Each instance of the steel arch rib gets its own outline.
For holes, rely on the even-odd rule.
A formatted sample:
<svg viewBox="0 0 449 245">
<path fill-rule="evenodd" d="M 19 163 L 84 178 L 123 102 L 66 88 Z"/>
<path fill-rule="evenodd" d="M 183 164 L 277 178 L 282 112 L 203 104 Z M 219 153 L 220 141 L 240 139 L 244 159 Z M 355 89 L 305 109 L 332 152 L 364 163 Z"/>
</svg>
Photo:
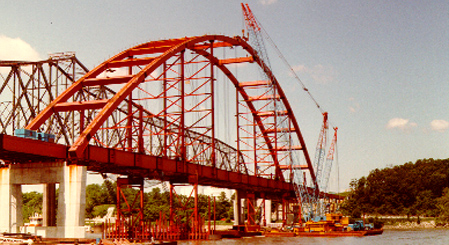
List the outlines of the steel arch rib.
<svg viewBox="0 0 449 245">
<path fill-rule="evenodd" d="M 255 60 L 268 76 L 277 86 L 278 92 L 280 95 L 282 101 L 287 110 L 287 113 L 292 122 L 299 141 L 303 149 L 303 151 L 313 183 L 316 188 L 317 192 L 319 192 L 318 186 L 315 174 L 313 168 L 311 160 L 307 150 L 306 145 L 298 124 L 295 117 L 292 109 L 289 103 L 285 94 L 276 78 L 272 72 L 264 62 L 259 57 L 254 49 L 245 41 L 239 37 L 236 37 L 240 42 L 242 46 L 248 53 L 252 54 L 255 58 Z"/>
<path fill-rule="evenodd" d="M 126 50 L 114 56 L 101 64 L 92 70 L 76 82 L 53 101 L 27 126 L 28 129 L 37 130 L 55 111 L 55 106 L 59 103 L 67 101 L 72 96 L 83 86 L 83 82 L 87 79 L 96 77 L 107 69 L 109 64 L 114 61 L 123 59 L 132 56 L 131 51 L 141 48 L 158 48 L 157 43 L 162 42 L 172 42 L 172 46 L 163 53 L 155 58 L 138 73 L 133 76 L 106 104 L 80 135 L 69 150 L 72 157 L 81 158 L 90 140 L 95 133 L 119 105 L 138 85 L 144 81 L 146 77 L 163 64 L 167 60 L 183 50 L 190 49 L 207 58 L 218 67 L 231 80 L 238 91 L 247 102 L 248 106 L 253 112 L 253 116 L 257 122 L 257 124 L 263 134 L 268 147 L 272 153 L 275 163 L 276 173 L 281 179 L 283 177 L 272 146 L 265 131 L 264 125 L 259 116 L 255 114 L 255 108 L 251 101 L 247 100 L 249 97 L 243 89 L 239 88 L 238 81 L 235 77 L 223 64 L 219 64 L 218 59 L 207 52 L 203 49 L 194 49 L 194 45 L 200 43 L 208 41 L 222 41 L 234 46 L 240 46 L 249 53 L 277 87 L 281 99 L 287 110 L 288 116 L 292 123 L 303 151 L 314 185 L 317 186 L 316 179 L 307 149 L 296 119 L 284 93 L 271 71 L 258 56 L 257 53 L 246 41 L 239 37 L 230 37 L 219 35 L 206 35 L 203 36 L 145 43 Z"/>
</svg>

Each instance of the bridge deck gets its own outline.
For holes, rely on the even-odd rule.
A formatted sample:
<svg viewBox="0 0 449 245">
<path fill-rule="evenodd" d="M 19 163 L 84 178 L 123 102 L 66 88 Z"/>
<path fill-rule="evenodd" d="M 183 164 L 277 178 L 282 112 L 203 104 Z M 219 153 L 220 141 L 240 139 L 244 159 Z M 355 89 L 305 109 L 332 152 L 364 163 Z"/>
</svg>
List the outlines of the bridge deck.
<svg viewBox="0 0 449 245">
<path fill-rule="evenodd" d="M 103 148 L 95 146 L 89 146 L 86 151 L 83 159 L 71 159 L 68 155 L 68 147 L 64 145 L 7 135 L 0 134 L 0 159 L 13 162 L 40 162 L 60 160 L 66 160 L 72 164 L 85 165 L 91 171 L 106 173 L 125 174 L 133 174 L 152 179 L 159 179 L 176 183 L 187 183 L 192 184 L 197 183 L 201 185 L 210 186 L 262 193 L 267 197 L 275 198 L 279 198 L 286 195 L 290 197 L 294 197 L 294 192 L 293 185 L 285 182 L 248 175 L 241 173 L 223 170 L 210 166 L 205 166 L 172 159 L 129 152 L 113 149 Z"/>
</svg>

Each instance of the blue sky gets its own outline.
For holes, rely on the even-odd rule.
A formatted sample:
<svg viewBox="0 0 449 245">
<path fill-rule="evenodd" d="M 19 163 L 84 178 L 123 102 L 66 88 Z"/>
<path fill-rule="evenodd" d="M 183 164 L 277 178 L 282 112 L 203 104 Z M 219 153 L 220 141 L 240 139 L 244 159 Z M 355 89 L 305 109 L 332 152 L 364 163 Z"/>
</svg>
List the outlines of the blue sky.
<svg viewBox="0 0 449 245">
<path fill-rule="evenodd" d="M 339 126 L 338 161 L 340 172 L 340 189 L 347 189 L 351 179 L 367 175 L 371 170 L 425 158 L 449 158 L 449 1 L 350 1 L 301 1 L 260 0 L 248 2 L 255 15 L 323 109 L 328 111 L 332 126 Z M 75 51 L 78 58 L 90 69 L 122 50 L 146 41 L 207 34 L 241 35 L 243 23 L 240 1 L 21 1 L 2 1 L 0 13 L 0 59 L 45 59 L 49 53 L 64 51 Z M 313 156 L 322 118 L 320 112 L 274 53 L 269 50 L 272 67 L 288 96 L 310 151 Z M 331 182 L 331 190 L 337 190 L 335 178 Z"/>
</svg>

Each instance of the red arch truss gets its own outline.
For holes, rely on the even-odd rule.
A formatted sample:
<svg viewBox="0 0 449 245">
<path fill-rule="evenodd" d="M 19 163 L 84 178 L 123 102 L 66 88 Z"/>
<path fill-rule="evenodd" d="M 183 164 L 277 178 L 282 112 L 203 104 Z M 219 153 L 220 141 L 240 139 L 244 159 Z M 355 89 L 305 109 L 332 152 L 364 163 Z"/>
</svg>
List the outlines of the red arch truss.
<svg viewBox="0 0 449 245">
<path fill-rule="evenodd" d="M 65 114 L 77 112 L 80 132 L 71 145 L 69 151 L 71 158 L 82 158 L 88 144 L 178 159 L 193 163 L 201 164 L 262 177 L 288 181 L 292 179 L 293 171 L 300 169 L 309 173 L 315 187 L 316 181 L 309 155 L 298 124 L 285 95 L 274 75 L 259 57 L 256 51 L 241 37 L 230 37 L 219 35 L 207 35 L 203 36 L 147 42 L 128 49 L 114 56 L 93 69 L 62 93 L 26 127 L 32 130 L 38 130 L 46 121 L 56 117 L 63 122 Z M 298 155 L 306 161 L 300 165 L 296 159 Z M 231 87 L 219 87 L 226 83 Z M 107 94 L 103 91 L 116 91 Z"/>
</svg>

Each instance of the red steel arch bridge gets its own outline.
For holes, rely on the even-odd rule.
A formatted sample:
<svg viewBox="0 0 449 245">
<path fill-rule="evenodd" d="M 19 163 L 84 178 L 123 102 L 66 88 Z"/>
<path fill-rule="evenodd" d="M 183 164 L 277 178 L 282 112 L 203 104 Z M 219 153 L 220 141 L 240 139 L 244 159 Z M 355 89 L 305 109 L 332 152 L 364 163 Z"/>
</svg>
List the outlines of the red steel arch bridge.
<svg viewBox="0 0 449 245">
<path fill-rule="evenodd" d="M 123 186 L 137 184 L 142 186 L 142 179 L 156 179 L 169 182 L 174 185 L 178 183 L 211 186 L 238 190 L 241 198 L 256 198 L 281 200 L 285 203 L 306 203 L 306 198 L 298 200 L 297 196 L 336 196 L 320 192 L 310 157 L 297 120 L 284 92 L 274 74 L 244 38 L 219 35 L 200 36 L 147 42 L 125 50 L 107 60 L 90 71 L 71 53 L 53 54 L 48 60 L 36 62 L 0 61 L 2 80 L 0 91 L 2 99 L 0 106 L 0 158 L 6 164 L 59 160 L 63 160 L 70 165 L 82 165 L 91 171 L 124 175 L 130 177 L 120 182 Z M 13 136 L 16 129 L 53 135 L 51 142 L 46 142 Z M 191 238 L 199 238 L 203 232 L 197 208 L 191 216 L 192 223 Z M 248 206 L 248 214 L 247 223 L 256 225 L 252 216 L 257 208 Z M 137 226 L 143 227 L 143 216 L 140 212 L 135 219 Z M 176 213 L 171 211 L 167 220 L 173 225 Z M 285 219 L 288 212 L 287 204 L 284 209 Z"/>
</svg>

